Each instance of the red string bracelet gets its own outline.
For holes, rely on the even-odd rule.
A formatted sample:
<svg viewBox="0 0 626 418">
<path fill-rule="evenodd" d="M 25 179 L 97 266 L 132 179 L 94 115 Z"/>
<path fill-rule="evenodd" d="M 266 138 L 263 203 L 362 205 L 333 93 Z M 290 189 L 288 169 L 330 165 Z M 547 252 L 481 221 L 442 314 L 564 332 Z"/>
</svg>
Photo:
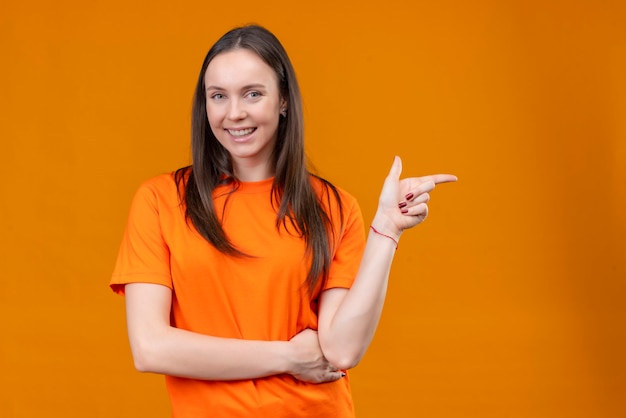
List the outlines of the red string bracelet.
<svg viewBox="0 0 626 418">
<path fill-rule="evenodd" d="M 397 251 L 398 246 L 398 242 L 396 239 L 389 235 L 379 232 L 377 229 L 370 225 L 370 229 L 375 233 L 382 236 L 386 237 L 390 239 L 395 243 L 396 249 Z"/>
</svg>

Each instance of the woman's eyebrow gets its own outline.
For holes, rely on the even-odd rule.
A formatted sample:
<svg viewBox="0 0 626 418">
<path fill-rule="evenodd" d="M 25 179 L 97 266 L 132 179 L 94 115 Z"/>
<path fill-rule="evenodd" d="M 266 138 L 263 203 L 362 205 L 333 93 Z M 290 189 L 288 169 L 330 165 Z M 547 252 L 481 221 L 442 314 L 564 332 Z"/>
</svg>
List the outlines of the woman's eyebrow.
<svg viewBox="0 0 626 418">
<path fill-rule="evenodd" d="M 264 84 L 260 83 L 252 83 L 254 84 L 249 84 L 242 87 L 241 90 L 246 90 L 254 88 L 259 88 L 263 89 L 267 87 Z M 206 87 L 207 92 L 209 90 L 225 90 L 224 88 L 219 86 L 214 85 L 210 85 Z"/>
</svg>

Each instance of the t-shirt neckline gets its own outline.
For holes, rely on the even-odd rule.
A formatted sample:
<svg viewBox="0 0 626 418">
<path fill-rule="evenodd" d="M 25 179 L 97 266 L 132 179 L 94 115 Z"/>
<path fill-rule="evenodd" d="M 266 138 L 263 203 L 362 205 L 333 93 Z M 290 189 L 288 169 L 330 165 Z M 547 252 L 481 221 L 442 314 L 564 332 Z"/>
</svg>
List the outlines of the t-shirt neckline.
<svg viewBox="0 0 626 418">
<path fill-rule="evenodd" d="M 234 183 L 227 184 L 223 186 L 219 186 L 219 188 L 225 188 L 230 189 L 235 186 L 235 192 L 249 193 L 253 193 L 266 192 L 271 190 L 274 180 L 274 176 L 264 180 L 256 181 L 238 181 Z"/>
</svg>

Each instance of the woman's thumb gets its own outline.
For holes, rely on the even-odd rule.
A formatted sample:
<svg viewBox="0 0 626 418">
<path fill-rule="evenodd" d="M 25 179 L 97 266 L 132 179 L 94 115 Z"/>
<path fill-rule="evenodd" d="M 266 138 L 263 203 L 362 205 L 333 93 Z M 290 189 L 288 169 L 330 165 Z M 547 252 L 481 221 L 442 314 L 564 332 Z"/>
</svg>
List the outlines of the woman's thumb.
<svg viewBox="0 0 626 418">
<path fill-rule="evenodd" d="M 400 157 L 395 155 L 393 163 L 389 172 L 388 177 L 397 180 L 399 180 L 402 170 L 402 162 Z"/>
</svg>

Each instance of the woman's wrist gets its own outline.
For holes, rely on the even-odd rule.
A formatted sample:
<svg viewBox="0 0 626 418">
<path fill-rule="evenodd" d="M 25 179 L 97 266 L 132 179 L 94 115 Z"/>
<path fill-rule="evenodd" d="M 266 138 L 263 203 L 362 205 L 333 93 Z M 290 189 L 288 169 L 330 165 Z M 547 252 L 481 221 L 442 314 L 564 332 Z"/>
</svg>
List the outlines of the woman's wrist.
<svg viewBox="0 0 626 418">
<path fill-rule="evenodd" d="M 275 349 L 277 353 L 279 358 L 279 362 L 278 369 L 276 374 L 292 374 L 294 367 L 294 359 L 295 355 L 294 353 L 294 349 L 290 343 L 286 341 L 274 341 Z"/>
<path fill-rule="evenodd" d="M 389 219 L 388 217 L 383 214 L 377 213 L 374 217 L 370 225 L 371 231 L 380 236 L 384 238 L 385 237 L 395 242 L 397 247 L 398 242 L 399 242 L 402 231 L 398 229 L 394 222 Z"/>
<path fill-rule="evenodd" d="M 383 233 L 376 229 L 374 226 L 370 225 L 370 230 L 374 232 L 374 234 L 384 237 L 388 239 L 394 243 L 396 251 L 398 248 L 398 240 L 390 235 Z"/>
</svg>

